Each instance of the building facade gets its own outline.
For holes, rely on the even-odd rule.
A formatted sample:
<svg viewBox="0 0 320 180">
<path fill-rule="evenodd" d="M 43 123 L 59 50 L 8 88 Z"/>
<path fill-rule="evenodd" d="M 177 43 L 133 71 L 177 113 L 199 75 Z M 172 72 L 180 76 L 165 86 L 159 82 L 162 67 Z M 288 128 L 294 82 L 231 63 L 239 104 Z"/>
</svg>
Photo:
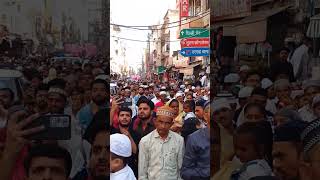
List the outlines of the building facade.
<svg viewBox="0 0 320 180">
<path fill-rule="evenodd" d="M 209 57 L 184 57 L 178 52 L 181 50 L 180 41 L 180 32 L 182 29 L 195 28 L 210 28 L 210 13 L 209 0 L 188 0 L 188 17 L 181 17 L 181 8 L 182 0 L 177 0 L 177 4 L 176 9 L 172 9 L 168 10 L 163 19 L 163 22 L 157 26 L 151 27 L 151 34 L 149 38 L 150 42 L 150 52 L 149 50 L 150 61 L 146 64 L 152 68 L 147 69 L 147 74 L 153 74 L 155 77 L 165 81 L 182 75 L 186 77 L 196 74 L 201 71 L 206 71 L 208 66 L 210 63 Z"/>
<path fill-rule="evenodd" d="M 120 74 L 124 75 L 128 74 L 128 69 L 126 57 L 126 50 L 124 42 L 120 39 L 114 37 L 119 37 L 120 33 L 121 35 L 121 31 L 120 27 L 113 25 L 114 26 L 110 26 L 110 33 L 112 37 L 110 43 L 110 68 L 111 72 L 110 73 Z"/>
</svg>

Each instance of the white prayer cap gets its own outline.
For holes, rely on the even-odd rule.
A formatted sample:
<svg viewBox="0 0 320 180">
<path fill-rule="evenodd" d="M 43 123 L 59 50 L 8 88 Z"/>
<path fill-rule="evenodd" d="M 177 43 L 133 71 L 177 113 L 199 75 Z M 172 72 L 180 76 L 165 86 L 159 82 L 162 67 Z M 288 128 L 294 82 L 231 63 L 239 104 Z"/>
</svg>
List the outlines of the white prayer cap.
<svg viewBox="0 0 320 180">
<path fill-rule="evenodd" d="M 166 95 L 166 92 L 165 91 L 161 91 L 160 94 L 161 95 Z"/>
<path fill-rule="evenodd" d="M 245 71 L 249 71 L 250 69 L 251 68 L 247 65 L 242 65 L 240 68 L 240 72 Z"/>
<path fill-rule="evenodd" d="M 182 92 L 178 92 L 175 96 L 177 98 L 178 97 L 182 97 L 183 95 L 183 93 Z"/>
<path fill-rule="evenodd" d="M 309 87 L 320 87 L 320 80 L 308 80 L 304 82 L 303 85 L 304 89 L 307 89 Z"/>
<path fill-rule="evenodd" d="M 192 86 L 192 90 L 196 89 L 194 88 L 196 87 Z"/>
<path fill-rule="evenodd" d="M 185 89 L 185 93 L 189 92 L 189 89 Z"/>
<path fill-rule="evenodd" d="M 122 157 L 130 157 L 132 155 L 132 151 L 131 142 L 129 138 L 126 135 L 117 133 L 118 134 L 112 134 L 110 137 L 110 151 L 115 154 Z"/>
<path fill-rule="evenodd" d="M 225 83 L 235 83 L 239 81 L 240 80 L 240 76 L 238 74 L 234 73 L 232 73 L 228 74 L 226 77 L 225 75 L 224 82 Z"/>
<path fill-rule="evenodd" d="M 184 89 L 185 87 L 185 85 L 180 85 L 180 89 Z"/>
<path fill-rule="evenodd" d="M 263 80 L 262 78 L 261 84 L 261 88 L 266 89 L 267 89 L 273 85 L 273 82 L 269 79 L 268 78 L 264 78 Z"/>
<path fill-rule="evenodd" d="M 242 88 L 241 88 L 238 94 L 238 97 L 241 98 L 245 98 L 250 97 L 253 90 L 253 87 L 247 86 Z"/>
<path fill-rule="evenodd" d="M 213 101 L 213 111 L 215 112 L 222 109 L 223 108 L 227 108 L 231 110 L 231 108 L 230 104 L 226 98 L 220 98 Z"/>
<path fill-rule="evenodd" d="M 313 98 L 312 107 L 313 107 L 318 104 L 320 103 L 320 95 L 318 95 Z"/>
<path fill-rule="evenodd" d="M 108 80 L 108 76 L 106 75 L 98 75 L 98 77 L 97 75 L 95 79 L 98 80 L 96 79 L 101 79 L 107 81 Z"/>
<path fill-rule="evenodd" d="M 163 86 L 159 89 L 164 90 L 166 90 L 166 88 L 167 87 Z"/>
</svg>

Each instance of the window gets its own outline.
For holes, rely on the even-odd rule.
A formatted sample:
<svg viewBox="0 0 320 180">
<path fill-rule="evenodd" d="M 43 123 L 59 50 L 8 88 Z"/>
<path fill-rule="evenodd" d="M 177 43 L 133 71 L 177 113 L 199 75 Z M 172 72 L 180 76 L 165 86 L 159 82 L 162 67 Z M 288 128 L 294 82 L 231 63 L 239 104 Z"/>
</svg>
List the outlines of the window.
<svg viewBox="0 0 320 180">
<path fill-rule="evenodd" d="M 194 16 L 195 15 L 194 10 L 194 0 L 190 0 L 192 1 L 189 1 L 189 16 Z"/>
<path fill-rule="evenodd" d="M 195 10 L 195 16 L 201 13 L 201 0 L 195 0 L 195 6 L 194 4 Z"/>
<path fill-rule="evenodd" d="M 208 10 L 209 8 L 209 0 L 205 0 L 205 10 Z"/>
</svg>

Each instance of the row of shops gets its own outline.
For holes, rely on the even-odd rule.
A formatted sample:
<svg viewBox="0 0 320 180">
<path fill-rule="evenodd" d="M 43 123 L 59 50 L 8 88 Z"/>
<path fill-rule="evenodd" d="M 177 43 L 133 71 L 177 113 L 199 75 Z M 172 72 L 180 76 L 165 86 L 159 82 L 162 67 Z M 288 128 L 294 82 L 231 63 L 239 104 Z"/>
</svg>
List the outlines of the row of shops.
<svg viewBox="0 0 320 180">
<path fill-rule="evenodd" d="M 218 12 L 215 13 L 213 27 L 218 35 L 218 30 L 223 29 L 223 35 L 222 42 L 218 42 L 220 47 L 215 49 L 216 54 L 234 58 L 235 62 L 246 63 L 261 61 L 266 65 L 270 65 L 275 57 L 275 52 L 282 47 L 291 44 L 297 46 L 300 44 L 304 37 L 313 38 L 314 42 L 314 55 L 319 57 L 319 47 L 320 41 L 317 39 L 320 38 L 320 15 L 311 16 L 310 10 L 315 13 L 318 11 L 318 7 L 315 5 L 311 8 L 309 1 L 283 1 L 281 2 L 273 0 L 241 0 L 236 3 L 227 3 L 226 1 L 230 2 L 235 0 L 223 0 L 228 6 L 234 5 L 239 7 L 244 4 L 247 8 L 241 9 L 237 11 L 232 11 L 228 14 L 223 14 L 219 12 L 224 12 L 223 9 L 228 7 L 224 3 L 219 3 L 215 4 Z M 216 2 L 222 2 L 222 0 L 217 0 Z M 234 9 L 236 8 L 229 7 L 229 8 Z"/>
</svg>

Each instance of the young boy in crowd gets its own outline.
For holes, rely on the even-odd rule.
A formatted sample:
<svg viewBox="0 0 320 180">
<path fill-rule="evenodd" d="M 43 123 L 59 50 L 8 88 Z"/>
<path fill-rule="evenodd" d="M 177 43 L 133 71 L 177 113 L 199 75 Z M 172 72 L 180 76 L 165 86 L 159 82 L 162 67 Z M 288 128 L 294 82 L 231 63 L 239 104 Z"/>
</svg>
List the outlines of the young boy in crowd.
<svg viewBox="0 0 320 180">
<path fill-rule="evenodd" d="M 131 156 L 132 152 L 131 143 L 130 139 L 125 135 L 121 134 L 114 134 L 110 136 L 110 169 L 111 171 L 110 180 L 136 180 L 136 178 L 132 170 L 128 165 L 127 162 L 127 158 Z"/>
</svg>

